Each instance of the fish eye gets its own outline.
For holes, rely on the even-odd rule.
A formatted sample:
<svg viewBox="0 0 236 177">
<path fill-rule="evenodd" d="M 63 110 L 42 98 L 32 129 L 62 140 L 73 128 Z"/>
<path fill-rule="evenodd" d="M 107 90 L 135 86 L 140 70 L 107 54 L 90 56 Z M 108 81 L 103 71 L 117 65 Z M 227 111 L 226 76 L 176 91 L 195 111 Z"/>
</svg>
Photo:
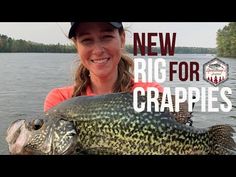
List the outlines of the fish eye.
<svg viewBox="0 0 236 177">
<path fill-rule="evenodd" d="M 76 131 L 75 130 L 71 130 L 73 131 L 68 132 L 68 136 L 75 136 L 76 135 Z"/>
<path fill-rule="evenodd" d="M 44 122 L 42 119 L 37 119 L 33 121 L 32 124 L 32 128 L 35 130 L 39 130 L 42 126 Z"/>
</svg>

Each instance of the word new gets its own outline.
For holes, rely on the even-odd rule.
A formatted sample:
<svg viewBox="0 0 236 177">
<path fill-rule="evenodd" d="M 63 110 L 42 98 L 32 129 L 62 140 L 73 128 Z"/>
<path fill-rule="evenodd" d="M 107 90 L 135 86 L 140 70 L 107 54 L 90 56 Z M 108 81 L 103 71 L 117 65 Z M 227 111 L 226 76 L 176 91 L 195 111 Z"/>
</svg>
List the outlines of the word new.
<svg viewBox="0 0 236 177">
<path fill-rule="evenodd" d="M 141 56 L 145 56 L 146 54 L 149 56 L 157 56 L 158 54 L 158 52 L 157 51 L 153 51 L 153 48 L 157 47 L 156 39 L 153 38 L 159 36 L 160 51 L 162 56 L 166 56 L 168 52 L 169 56 L 173 56 L 175 51 L 176 33 L 173 33 L 172 36 L 172 42 L 171 40 L 170 33 L 166 33 L 165 38 L 164 40 L 163 33 L 141 33 L 141 38 L 139 34 L 140 33 L 134 33 L 133 36 L 133 47 L 134 45 L 133 52 L 134 56 L 137 56 L 138 52 L 138 48 L 139 48 Z"/>
</svg>

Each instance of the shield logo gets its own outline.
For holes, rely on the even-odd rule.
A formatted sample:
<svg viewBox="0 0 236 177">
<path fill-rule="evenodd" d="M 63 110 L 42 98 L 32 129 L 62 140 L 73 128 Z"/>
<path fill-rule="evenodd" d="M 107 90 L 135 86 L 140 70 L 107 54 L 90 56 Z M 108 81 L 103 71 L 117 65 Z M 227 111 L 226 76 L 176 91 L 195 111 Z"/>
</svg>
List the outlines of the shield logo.
<svg viewBox="0 0 236 177">
<path fill-rule="evenodd" d="M 219 59 L 217 58 L 215 58 L 211 60 L 203 65 L 203 79 L 210 83 L 211 84 L 215 86 L 217 86 L 222 83 L 228 80 L 229 74 L 229 68 L 228 64 L 227 64 Z"/>
</svg>

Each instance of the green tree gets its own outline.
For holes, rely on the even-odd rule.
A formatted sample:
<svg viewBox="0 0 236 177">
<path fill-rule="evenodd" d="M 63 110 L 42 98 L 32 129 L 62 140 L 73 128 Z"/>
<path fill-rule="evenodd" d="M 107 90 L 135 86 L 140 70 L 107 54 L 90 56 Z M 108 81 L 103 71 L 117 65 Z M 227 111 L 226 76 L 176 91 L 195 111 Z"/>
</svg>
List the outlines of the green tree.
<svg viewBox="0 0 236 177">
<path fill-rule="evenodd" d="M 53 45 L 55 44 L 48 45 L 37 43 L 29 41 L 21 40 L 23 39 L 17 40 L 13 39 L 5 35 L 1 35 L 0 33 L 0 52 L 41 52 L 60 53 L 75 53 L 76 51 L 74 46 L 70 45 L 62 45 L 58 43 L 59 44 Z"/>
<path fill-rule="evenodd" d="M 217 32 L 217 39 L 216 37 L 217 45 L 217 55 L 223 57 L 236 57 L 236 22 L 230 22 L 230 23 L 223 28 L 224 29 L 219 29 Z"/>
</svg>

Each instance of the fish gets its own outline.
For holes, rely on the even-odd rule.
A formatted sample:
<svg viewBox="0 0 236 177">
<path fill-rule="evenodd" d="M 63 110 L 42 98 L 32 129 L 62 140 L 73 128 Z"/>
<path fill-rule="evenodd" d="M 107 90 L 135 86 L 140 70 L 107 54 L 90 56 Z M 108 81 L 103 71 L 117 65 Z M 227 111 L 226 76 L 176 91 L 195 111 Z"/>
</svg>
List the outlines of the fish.
<svg viewBox="0 0 236 177">
<path fill-rule="evenodd" d="M 79 96 L 63 102 L 46 112 L 28 120 L 20 119 L 13 122 L 7 130 L 7 135 L 6 140 L 9 146 L 10 154 L 25 155 L 82 155 L 86 154 L 111 155 L 200 155 L 217 154 L 222 155 L 231 154 L 235 154 L 236 148 L 236 144 L 232 138 L 234 131 L 233 127 L 229 125 L 216 125 L 206 128 L 198 128 L 180 123 L 173 118 L 173 114 L 167 111 L 161 112 L 155 112 L 153 107 L 151 112 L 144 111 L 140 112 L 136 112 L 133 108 L 133 93 L 113 93 L 109 94 L 96 96 Z M 147 98 L 139 94 L 138 99 L 139 103 Z"/>
<path fill-rule="evenodd" d="M 217 63 L 213 64 L 210 64 L 209 66 L 210 68 L 216 70 L 223 69 L 225 68 L 221 67 L 223 66 Z"/>
<path fill-rule="evenodd" d="M 188 109 L 188 102 L 187 101 L 179 103 L 179 111 L 177 112 L 175 111 L 171 112 L 170 113 L 169 108 L 165 108 L 164 112 L 169 112 L 169 113 L 171 117 L 172 118 L 178 122 L 183 124 L 187 124 L 191 126 L 192 126 L 193 122 L 191 118 L 192 118 L 193 115 L 191 114 L 194 112 L 189 112 Z M 162 103 L 163 95 L 163 93 L 159 93 L 158 100 L 159 104 L 159 108 Z M 175 110 L 175 95 L 171 95 L 171 101 L 173 105 L 173 110 Z M 146 103 L 146 98 L 140 96 L 140 100 L 145 101 Z M 195 103 L 192 103 L 192 109 L 194 109 Z M 168 103 L 168 101 L 166 98 L 165 102 Z M 152 97 L 154 97 L 154 95 L 152 92 Z M 194 99 L 197 97 L 193 96 Z"/>
</svg>

